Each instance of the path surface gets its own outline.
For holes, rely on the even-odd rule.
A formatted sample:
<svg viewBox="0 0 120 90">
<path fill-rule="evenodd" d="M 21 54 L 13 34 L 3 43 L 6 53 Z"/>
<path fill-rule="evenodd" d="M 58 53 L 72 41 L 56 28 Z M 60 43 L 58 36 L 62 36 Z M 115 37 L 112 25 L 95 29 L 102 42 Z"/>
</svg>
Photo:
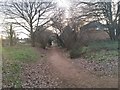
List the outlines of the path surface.
<svg viewBox="0 0 120 90">
<path fill-rule="evenodd" d="M 81 68 L 81 69 L 76 68 L 72 62 L 71 64 L 71 60 L 70 60 L 64 55 L 60 49 L 54 47 L 54 48 L 51 49 L 48 53 L 48 60 L 53 66 L 55 70 L 59 72 L 59 76 L 63 79 L 67 81 L 67 83 L 68 83 L 75 86 L 76 87 L 86 87 L 90 88 L 95 87 L 117 87 L 117 79 L 105 77 L 104 76 L 101 80 L 101 78 L 96 76 L 92 74 L 86 70 Z"/>
<path fill-rule="evenodd" d="M 26 70 L 25 68 L 23 75 L 22 74 L 24 81 L 23 87 L 39 87 L 43 88 L 47 87 L 54 88 L 52 87 L 69 88 L 103 88 L 107 88 L 105 87 L 112 88 L 110 87 L 114 88 L 114 87 L 116 88 L 118 84 L 117 81 L 118 83 L 117 76 L 116 78 L 108 77 L 105 76 L 101 78 L 96 76 L 97 75 L 92 74 L 87 70 L 83 68 L 77 67 L 76 66 L 73 62 L 72 64 L 72 60 L 67 58 L 62 50 L 58 48 L 54 47 L 49 49 L 44 53 L 46 53 L 46 57 L 45 60 L 40 60 L 37 62 L 29 65 L 25 65 Z"/>
</svg>

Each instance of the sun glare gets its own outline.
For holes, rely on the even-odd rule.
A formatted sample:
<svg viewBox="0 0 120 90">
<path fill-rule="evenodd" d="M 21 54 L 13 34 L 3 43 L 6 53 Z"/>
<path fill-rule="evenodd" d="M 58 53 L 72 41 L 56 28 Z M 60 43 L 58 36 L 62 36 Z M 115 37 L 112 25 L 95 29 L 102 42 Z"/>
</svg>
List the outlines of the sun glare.
<svg viewBox="0 0 120 90">
<path fill-rule="evenodd" d="M 70 12 L 69 12 L 71 4 L 70 0 L 55 0 L 55 2 L 56 2 L 58 7 L 60 8 L 64 8 L 65 10 L 65 16 L 63 17 L 67 18 L 70 17 Z"/>
<path fill-rule="evenodd" d="M 70 1 L 68 0 L 56 0 L 58 7 L 63 7 L 61 8 L 69 9 L 70 5 Z"/>
</svg>

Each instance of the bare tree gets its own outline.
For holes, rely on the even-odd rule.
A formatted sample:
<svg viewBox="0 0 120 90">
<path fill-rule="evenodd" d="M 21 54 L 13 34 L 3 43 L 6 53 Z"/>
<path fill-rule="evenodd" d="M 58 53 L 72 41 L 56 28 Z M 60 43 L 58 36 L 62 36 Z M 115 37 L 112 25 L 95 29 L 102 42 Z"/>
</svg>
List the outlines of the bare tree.
<svg viewBox="0 0 120 90">
<path fill-rule="evenodd" d="M 4 13 L 8 16 L 15 20 L 17 23 L 18 24 L 28 31 L 30 34 L 31 40 L 31 44 L 34 48 L 35 44 L 35 36 L 34 32 L 37 30 L 36 27 L 45 25 L 46 24 L 50 21 L 49 17 L 51 14 L 50 9 L 51 11 L 54 7 L 54 3 L 53 5 L 52 1 L 48 0 L 50 1 L 45 0 L 47 1 L 41 0 L 35 0 L 33 1 L 29 0 L 25 1 L 27 0 L 24 0 L 17 2 L 18 1 L 14 2 L 9 2 L 5 3 L 5 8 Z M 23 23 L 19 22 L 21 21 L 25 23 Z"/>
<path fill-rule="evenodd" d="M 119 14 L 118 16 L 117 11 L 120 11 L 118 10 L 113 9 L 115 8 L 115 5 L 113 1 L 112 3 L 112 0 L 102 2 L 99 0 L 96 1 L 98 2 L 80 2 L 76 5 L 81 5 L 85 4 L 86 6 L 87 7 L 82 9 L 84 9 L 84 13 L 83 15 L 79 15 L 79 16 L 75 18 L 79 18 L 78 19 L 84 16 L 85 17 L 90 17 L 90 20 L 96 20 L 105 22 L 106 28 L 108 28 L 107 34 L 108 33 L 111 39 L 111 40 L 115 40 L 117 38 L 116 31 L 116 29 L 118 33 L 117 26 L 118 18 Z M 119 4 L 115 4 L 118 5 L 119 7 Z M 119 9 L 118 7 L 117 9 Z"/>
<path fill-rule="evenodd" d="M 51 18 L 52 24 L 50 25 L 54 28 L 56 28 L 54 29 L 59 31 L 60 34 L 62 32 L 64 27 L 65 27 L 65 23 L 64 20 L 65 20 L 64 16 L 65 10 L 64 9 L 56 8 L 54 12 L 55 13 L 54 18 Z M 57 31 L 56 30 L 56 32 L 57 32 Z"/>
<path fill-rule="evenodd" d="M 120 1 L 117 3 L 118 7 L 117 5 L 118 10 L 117 8 L 117 13 L 118 19 L 116 29 L 117 27 L 116 32 L 117 39 L 120 39 Z"/>
<path fill-rule="evenodd" d="M 7 38 L 9 39 L 9 43 L 11 47 L 12 46 L 15 44 L 16 34 L 15 29 L 14 31 L 15 27 L 14 27 L 12 22 L 9 22 L 4 24 L 5 31 L 2 31 L 2 33 L 7 35 Z"/>
</svg>

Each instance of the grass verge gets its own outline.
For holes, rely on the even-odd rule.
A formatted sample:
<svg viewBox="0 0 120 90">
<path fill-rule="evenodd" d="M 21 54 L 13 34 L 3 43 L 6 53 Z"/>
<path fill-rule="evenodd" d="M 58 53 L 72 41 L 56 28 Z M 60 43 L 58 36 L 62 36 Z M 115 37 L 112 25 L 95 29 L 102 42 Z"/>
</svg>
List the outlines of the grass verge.
<svg viewBox="0 0 120 90">
<path fill-rule="evenodd" d="M 118 41 L 95 41 L 97 42 L 93 42 L 89 43 L 89 44 L 85 52 L 84 57 L 85 58 L 89 60 L 94 60 L 103 62 L 101 61 L 104 61 L 113 60 L 117 58 L 118 56 Z M 82 47 L 85 48 L 87 47 Z"/>
<path fill-rule="evenodd" d="M 38 56 L 36 52 L 35 51 L 34 49 L 29 46 L 16 46 L 12 47 L 3 47 L 3 88 L 10 87 L 20 88 L 21 86 L 21 82 L 22 84 L 20 76 L 22 68 L 22 64 L 24 63 L 33 62 L 36 60 L 37 60 Z"/>
<path fill-rule="evenodd" d="M 72 49 L 70 52 L 70 56 L 71 58 L 75 58 L 82 57 L 88 60 L 104 61 L 111 60 L 116 59 L 114 58 L 118 57 L 118 41 L 114 41 L 109 40 L 105 41 L 97 41 L 91 42 L 88 44 L 89 45 L 81 48 L 77 47 L 76 49 Z"/>
</svg>

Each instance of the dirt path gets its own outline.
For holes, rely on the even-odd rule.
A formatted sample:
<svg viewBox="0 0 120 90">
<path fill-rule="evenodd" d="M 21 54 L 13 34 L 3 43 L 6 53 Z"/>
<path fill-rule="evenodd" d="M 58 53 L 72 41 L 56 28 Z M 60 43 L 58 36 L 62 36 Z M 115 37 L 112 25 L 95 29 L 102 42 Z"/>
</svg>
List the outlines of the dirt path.
<svg viewBox="0 0 120 90">
<path fill-rule="evenodd" d="M 81 68 L 81 69 L 76 68 L 72 62 L 71 64 L 71 60 L 70 60 L 64 55 L 63 54 L 61 50 L 57 48 L 53 47 L 55 48 L 50 49 L 47 55 L 47 57 L 50 64 L 51 62 L 52 67 L 53 65 L 54 70 L 58 72 L 59 73 L 59 77 L 65 81 L 70 85 L 71 85 L 71 87 L 84 88 L 101 87 L 117 87 L 117 78 L 102 77 L 102 78 L 96 76 L 92 74 L 86 70 Z"/>
<path fill-rule="evenodd" d="M 115 78 L 105 76 L 103 77 L 102 78 L 90 73 L 89 71 L 84 68 L 76 67 L 78 66 L 74 63 L 72 63 L 72 60 L 67 58 L 65 54 L 61 49 L 53 47 L 47 50 L 43 50 L 35 49 L 38 53 L 38 54 L 42 56 L 43 57 L 38 59 L 40 60 L 36 60 L 38 61 L 33 63 L 27 64 L 25 64 L 23 68 L 24 69 L 21 75 L 23 82 L 23 83 L 22 87 L 25 88 L 60 88 L 116 88 L 118 84 L 118 80 L 116 76 Z"/>
</svg>

